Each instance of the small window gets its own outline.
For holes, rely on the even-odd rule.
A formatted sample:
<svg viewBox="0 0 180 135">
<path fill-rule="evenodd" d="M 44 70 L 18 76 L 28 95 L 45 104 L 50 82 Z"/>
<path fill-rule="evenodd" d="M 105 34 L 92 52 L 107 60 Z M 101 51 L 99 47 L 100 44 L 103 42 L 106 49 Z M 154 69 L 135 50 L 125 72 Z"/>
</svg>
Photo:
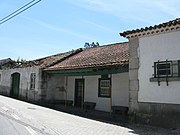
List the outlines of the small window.
<svg viewBox="0 0 180 135">
<path fill-rule="evenodd" d="M 155 62 L 154 65 L 154 76 L 155 78 L 160 77 L 168 77 L 172 76 L 172 61 L 162 61 L 160 62 Z"/>
<path fill-rule="evenodd" d="M 35 82 L 36 78 L 36 74 L 35 73 L 31 73 L 30 78 L 30 89 L 33 90 L 35 89 L 35 84 L 36 80 Z"/>
<path fill-rule="evenodd" d="M 111 83 L 111 79 L 109 78 L 105 79 L 103 78 L 99 78 L 99 92 L 98 96 L 101 97 L 110 97 L 111 91 L 110 92 Z"/>
</svg>

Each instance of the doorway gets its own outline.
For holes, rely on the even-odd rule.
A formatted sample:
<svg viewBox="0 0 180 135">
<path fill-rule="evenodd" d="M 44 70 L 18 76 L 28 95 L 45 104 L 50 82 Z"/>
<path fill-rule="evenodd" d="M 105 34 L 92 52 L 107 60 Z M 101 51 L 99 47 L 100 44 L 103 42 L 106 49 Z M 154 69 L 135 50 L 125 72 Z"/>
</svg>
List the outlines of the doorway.
<svg viewBox="0 0 180 135">
<path fill-rule="evenodd" d="M 84 79 L 75 79 L 75 98 L 74 102 L 75 100 L 74 106 L 79 107 L 83 107 L 84 99 Z"/>
<path fill-rule="evenodd" d="M 20 80 L 20 74 L 18 73 L 13 73 L 11 76 L 11 87 L 10 96 L 14 98 L 18 98 L 19 94 L 19 90 Z"/>
</svg>

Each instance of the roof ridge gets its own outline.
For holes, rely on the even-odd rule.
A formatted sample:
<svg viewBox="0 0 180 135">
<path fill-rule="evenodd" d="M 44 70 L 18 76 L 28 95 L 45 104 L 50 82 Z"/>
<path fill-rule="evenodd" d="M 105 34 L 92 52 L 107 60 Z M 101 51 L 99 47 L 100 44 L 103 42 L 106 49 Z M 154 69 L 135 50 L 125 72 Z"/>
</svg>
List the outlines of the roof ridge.
<svg viewBox="0 0 180 135">
<path fill-rule="evenodd" d="M 3 58 L 5 59 L 0 59 L 0 61 L 9 60 L 7 59 L 13 60 L 10 58 Z"/>
<path fill-rule="evenodd" d="M 59 53 L 51 55 L 44 57 L 33 60 L 29 60 L 32 61 L 38 61 L 48 58 L 55 56 L 61 55 L 75 51 L 79 49 L 81 48 L 79 48 L 74 50 L 73 50 L 61 53 Z"/>
<path fill-rule="evenodd" d="M 77 49 L 75 51 L 71 51 L 72 53 L 67 56 L 66 56 L 59 60 L 45 67 L 46 68 L 47 68 L 54 65 L 59 63 L 69 58 L 70 57 L 75 55 L 78 54 L 78 53 L 83 51 L 83 49 L 81 48 Z"/>
</svg>

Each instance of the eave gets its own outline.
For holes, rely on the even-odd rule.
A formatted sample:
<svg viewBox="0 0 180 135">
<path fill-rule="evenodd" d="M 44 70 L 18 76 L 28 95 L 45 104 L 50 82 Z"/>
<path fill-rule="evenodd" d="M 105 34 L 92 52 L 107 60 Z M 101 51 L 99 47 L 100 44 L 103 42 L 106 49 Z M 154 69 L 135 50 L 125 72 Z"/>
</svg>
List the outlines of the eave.
<svg viewBox="0 0 180 135">
<path fill-rule="evenodd" d="M 91 76 L 96 75 L 111 74 L 115 74 L 119 73 L 128 72 L 129 70 L 128 65 L 125 65 L 121 66 L 112 67 L 104 68 L 106 67 L 102 68 L 93 68 L 79 69 L 63 70 L 45 70 L 44 72 L 48 73 L 49 74 L 58 74 L 64 76 Z"/>
</svg>

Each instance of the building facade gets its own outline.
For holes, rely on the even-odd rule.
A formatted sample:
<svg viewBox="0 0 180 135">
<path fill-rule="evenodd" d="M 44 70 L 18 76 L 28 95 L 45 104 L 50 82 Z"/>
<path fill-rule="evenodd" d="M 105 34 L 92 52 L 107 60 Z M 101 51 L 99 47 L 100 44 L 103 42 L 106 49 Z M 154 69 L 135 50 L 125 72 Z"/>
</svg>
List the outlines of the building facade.
<svg viewBox="0 0 180 135">
<path fill-rule="evenodd" d="M 50 56 L 32 61 L 27 61 L 29 62 L 19 64 L 9 69 L 4 69 L 0 70 L 1 79 L 0 84 L 0 90 L 1 94 L 7 95 L 12 97 L 21 99 L 29 101 L 37 101 L 55 104 L 70 102 L 72 106 L 78 107 L 83 109 L 87 105 L 93 105 L 94 109 L 102 111 L 111 112 L 114 106 L 119 106 L 123 107 L 128 108 L 129 94 L 129 83 L 128 66 L 129 48 L 128 43 L 119 43 L 96 47 L 83 49 L 79 49 L 72 51 L 55 55 Z"/>
<path fill-rule="evenodd" d="M 130 95 L 129 109 L 130 109 L 129 113 L 135 116 L 138 121 L 159 126 L 170 127 L 180 127 L 180 89 L 180 73 L 179 75 L 180 68 L 179 64 L 180 56 L 180 44 L 180 19 L 176 19 L 165 23 L 136 30 L 128 31 L 121 33 L 121 35 L 129 39 L 129 48 L 130 52 L 129 63 Z"/>
<path fill-rule="evenodd" d="M 113 44 L 105 46 L 84 49 L 83 51 L 63 61 L 45 69 L 44 72 L 46 72 L 49 79 L 47 84 L 48 88 L 47 90 L 48 94 L 48 100 L 63 100 L 72 101 L 73 106 L 83 108 L 87 104 L 94 104 L 96 110 L 104 111 L 108 112 L 112 111 L 113 106 L 119 106 L 128 108 L 129 96 L 129 83 L 128 66 L 129 48 L 128 43 L 116 43 L 118 44 Z"/>
</svg>

